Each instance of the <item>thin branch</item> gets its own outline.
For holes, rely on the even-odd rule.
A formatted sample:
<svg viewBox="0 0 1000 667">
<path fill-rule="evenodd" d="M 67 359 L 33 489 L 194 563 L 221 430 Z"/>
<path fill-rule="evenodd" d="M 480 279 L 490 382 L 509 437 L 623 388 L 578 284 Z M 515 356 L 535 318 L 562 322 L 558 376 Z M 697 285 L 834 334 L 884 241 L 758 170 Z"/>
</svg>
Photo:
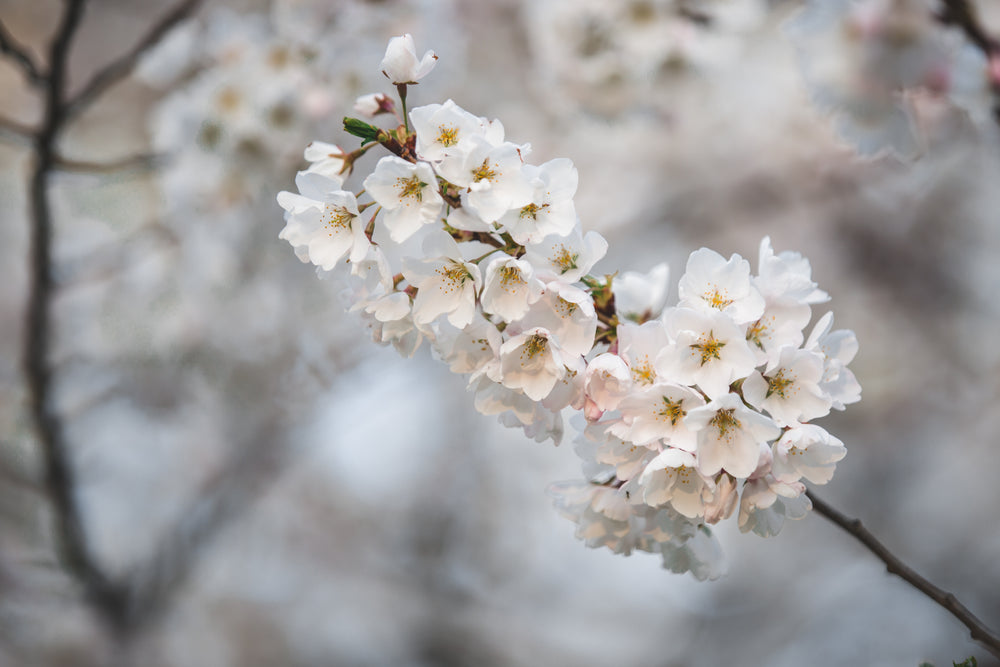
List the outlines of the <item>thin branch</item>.
<svg viewBox="0 0 1000 667">
<path fill-rule="evenodd" d="M 50 342 L 51 306 L 55 282 L 51 254 L 53 220 L 48 197 L 48 186 L 55 160 L 55 144 L 65 119 L 63 112 L 63 93 L 70 48 L 82 18 L 85 0 L 67 0 L 66 7 L 50 49 L 50 70 L 45 89 L 44 120 L 35 137 L 34 161 L 29 190 L 29 211 L 31 230 L 29 281 L 23 363 L 28 387 L 30 407 L 42 449 L 45 466 L 45 486 L 53 504 L 57 553 L 66 570 L 84 587 L 87 598 L 109 618 L 114 615 L 107 611 L 119 608 L 121 595 L 117 586 L 109 580 L 92 557 L 87 545 L 79 507 L 74 494 L 76 487 L 62 422 L 52 404 L 51 390 L 52 378 L 49 357 Z"/>
<path fill-rule="evenodd" d="M 75 173 L 104 174 L 130 170 L 149 170 L 157 168 L 163 161 L 163 156 L 159 154 L 138 154 L 106 162 L 85 161 L 73 160 L 60 157 L 55 158 L 54 167 L 62 171 Z"/>
<path fill-rule="evenodd" d="M 0 53 L 6 54 L 13 59 L 24 73 L 29 83 L 37 87 L 41 86 L 46 82 L 46 77 L 42 75 L 40 71 L 25 48 L 17 42 L 7 30 L 2 21 L 0 21 Z"/>
<path fill-rule="evenodd" d="M 68 119 L 75 117 L 96 100 L 109 88 L 129 76 L 143 54 L 154 47 L 179 23 L 185 19 L 197 9 L 203 0 L 183 0 L 176 7 L 154 24 L 144 37 L 129 51 L 99 70 L 67 104 L 65 112 Z"/>
<path fill-rule="evenodd" d="M 0 134 L 5 134 L 13 136 L 22 141 L 32 143 L 35 141 L 37 130 L 21 123 L 4 117 L 0 117 Z"/>
<path fill-rule="evenodd" d="M 153 551 L 151 556 L 130 572 L 127 578 L 129 583 L 126 621 L 128 630 L 135 631 L 155 620 L 166 610 L 189 576 L 201 555 L 221 533 L 222 528 L 244 514 L 262 494 L 261 490 L 280 476 L 288 462 L 290 450 L 288 445 L 279 443 L 276 425 L 273 421 L 263 427 L 252 443 L 237 450 L 220 473 L 208 481 Z"/>
<path fill-rule="evenodd" d="M 952 594 L 941 589 L 917 573 L 895 555 L 864 527 L 861 521 L 847 516 L 820 499 L 811 490 L 806 492 L 815 510 L 850 534 L 886 564 L 888 572 L 900 577 L 950 613 L 969 629 L 973 639 L 983 645 L 995 656 L 1000 658 L 1000 637 L 986 625 Z"/>
<path fill-rule="evenodd" d="M 988 58 L 1000 52 L 1000 42 L 988 33 L 982 25 L 974 7 L 969 0 L 942 0 L 943 8 L 937 17 L 941 22 L 959 27 L 974 44 L 983 51 Z"/>
</svg>

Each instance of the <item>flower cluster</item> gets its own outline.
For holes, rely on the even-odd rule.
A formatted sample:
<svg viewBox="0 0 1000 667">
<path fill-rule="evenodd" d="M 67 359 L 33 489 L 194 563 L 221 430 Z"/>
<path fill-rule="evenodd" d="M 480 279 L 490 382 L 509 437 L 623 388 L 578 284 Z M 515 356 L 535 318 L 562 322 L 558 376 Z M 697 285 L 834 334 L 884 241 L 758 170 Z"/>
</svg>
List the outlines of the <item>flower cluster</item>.
<svg viewBox="0 0 1000 667">
<path fill-rule="evenodd" d="M 412 355 L 425 339 L 452 371 L 467 376 L 476 408 L 540 441 L 562 439 L 564 412 L 578 411 L 583 428 L 577 443 L 589 480 L 551 487 L 560 508 L 579 524 L 578 535 L 589 544 L 628 554 L 636 549 L 662 553 L 666 567 L 703 578 L 717 576 L 720 551 L 708 527 L 738 511 L 739 527 L 765 536 L 777 533 L 784 519 L 801 517 L 810 507 L 803 482 L 826 483 L 845 452 L 844 444 L 810 421 L 860 399 L 860 388 L 848 366 L 858 347 L 851 331 L 834 331 L 829 313 L 805 336 L 813 305 L 829 300 L 812 280 L 808 261 L 794 252 L 775 253 L 767 237 L 761 243 L 757 273 L 737 254 L 727 259 L 705 247 L 691 255 L 679 284 L 679 303 L 665 309 L 668 269 L 662 264 L 646 274 L 594 277 L 591 271 L 608 247 L 597 232 L 583 232 L 573 203 L 578 173 L 569 159 L 559 158 L 537 165 L 528 161 L 531 146 L 507 141 L 501 122 L 476 116 L 451 101 L 406 110 L 406 88 L 434 68 L 434 53 L 419 58 L 409 35 L 391 41 L 380 70 L 397 86 L 402 107 L 399 126 L 388 130 L 349 117 L 344 128 L 365 141 L 356 152 L 315 141 L 304 152 L 310 166 L 296 176 L 297 191 L 277 195 L 287 223 L 279 236 L 291 244 L 299 258 L 347 279 L 350 308 L 366 317 L 377 342 L 394 344 L 403 355 Z M 357 192 L 344 187 L 356 162 L 374 145 L 387 149 Z M 378 93 L 358 102 L 372 116 L 395 113 L 395 103 Z"/>
<path fill-rule="evenodd" d="M 989 117 L 993 88 L 999 83 L 997 63 L 990 63 L 979 48 L 968 41 L 957 28 L 946 28 L 927 0 L 810 0 L 789 25 L 789 34 L 797 46 L 805 78 L 816 106 L 834 115 L 835 131 L 862 155 L 873 155 L 886 150 L 908 159 L 917 155 L 921 148 L 914 120 L 914 93 L 925 93 L 945 97 L 974 116 Z"/>
<path fill-rule="evenodd" d="M 602 0 L 524 0 L 522 8 L 526 33 L 539 64 L 532 72 L 546 91 L 558 90 L 559 95 L 546 95 L 562 102 L 573 98 L 589 109 L 611 116 L 636 103 L 671 108 L 676 96 L 676 77 L 685 73 L 711 71 L 739 59 L 746 35 L 763 23 L 768 4 L 759 0 L 637 0 L 609 3 Z"/>
</svg>

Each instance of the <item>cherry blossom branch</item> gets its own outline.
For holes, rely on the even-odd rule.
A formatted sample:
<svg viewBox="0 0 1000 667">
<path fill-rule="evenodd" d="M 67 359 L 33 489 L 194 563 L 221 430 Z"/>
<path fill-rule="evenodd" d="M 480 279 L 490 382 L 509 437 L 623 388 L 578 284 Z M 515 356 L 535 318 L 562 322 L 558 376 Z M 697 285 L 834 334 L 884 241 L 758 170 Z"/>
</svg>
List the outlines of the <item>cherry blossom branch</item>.
<svg viewBox="0 0 1000 667">
<path fill-rule="evenodd" d="M 810 489 L 806 493 L 816 511 L 846 531 L 886 564 L 888 572 L 900 577 L 950 613 L 969 629 L 972 638 L 984 646 L 995 656 L 1000 658 L 1000 636 L 987 626 L 951 593 L 943 590 L 920 575 L 894 554 L 865 527 L 859 519 L 849 517 L 816 496 Z"/>
<path fill-rule="evenodd" d="M 143 54 L 157 45 L 175 26 L 193 13 L 203 0 L 183 0 L 155 24 L 132 49 L 97 72 L 66 105 L 65 114 L 69 120 L 82 112 L 108 89 L 129 76 Z"/>
<path fill-rule="evenodd" d="M 15 61 L 25 75 L 29 83 L 35 86 L 40 86 L 46 81 L 46 77 L 42 74 L 24 47 L 17 42 L 7 30 L 2 21 L 0 21 L 0 53 L 7 55 Z"/>
</svg>

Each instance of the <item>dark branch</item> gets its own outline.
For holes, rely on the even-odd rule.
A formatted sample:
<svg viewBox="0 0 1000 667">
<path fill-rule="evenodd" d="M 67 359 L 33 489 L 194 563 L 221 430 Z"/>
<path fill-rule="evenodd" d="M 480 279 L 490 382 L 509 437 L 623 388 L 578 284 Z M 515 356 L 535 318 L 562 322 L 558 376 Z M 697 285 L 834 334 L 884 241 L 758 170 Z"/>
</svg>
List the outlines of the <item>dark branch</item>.
<svg viewBox="0 0 1000 667">
<path fill-rule="evenodd" d="M 6 54 L 13 59 L 24 73 L 29 83 L 35 86 L 40 86 L 45 83 L 46 78 L 39 70 L 25 48 L 16 42 L 0 20 L 0 53 Z"/>
<path fill-rule="evenodd" d="M 0 133 L 11 135 L 22 141 L 34 142 L 37 130 L 36 129 L 10 119 L 0 117 Z"/>
<path fill-rule="evenodd" d="M 66 159 L 61 157 L 56 157 L 54 167 L 62 171 L 78 173 L 103 174 L 129 170 L 148 170 L 157 168 L 162 162 L 163 156 L 156 154 L 139 154 L 105 162 L 83 161 Z"/>
<path fill-rule="evenodd" d="M 279 476 L 287 464 L 289 448 L 278 441 L 276 422 L 263 427 L 252 443 L 238 449 L 222 472 L 206 484 L 153 551 L 151 556 L 131 572 L 127 578 L 129 584 L 125 626 L 129 631 L 136 631 L 158 618 L 183 586 L 201 555 L 221 532 L 223 527 L 244 514 L 262 494 L 262 489 Z"/>
<path fill-rule="evenodd" d="M 158 21 L 132 49 L 97 72 L 75 97 L 68 102 L 65 111 L 67 118 L 73 118 L 85 109 L 103 94 L 106 90 L 130 75 L 143 54 L 157 45 L 173 28 L 196 10 L 203 0 L 184 0 Z"/>
<path fill-rule="evenodd" d="M 1000 52 L 1000 42 L 984 29 L 972 4 L 969 0 L 942 0 L 943 8 L 937 17 L 943 23 L 960 28 L 973 43 L 984 52 L 987 58 Z"/>
<path fill-rule="evenodd" d="M 971 637 L 983 645 L 995 656 L 1000 658 L 1000 637 L 988 627 L 951 593 L 944 591 L 917 573 L 896 556 L 867 530 L 859 519 L 850 518 L 820 499 L 812 491 L 806 491 L 815 510 L 850 534 L 886 564 L 887 569 L 890 573 L 900 577 L 949 612 L 970 630 Z"/>
<path fill-rule="evenodd" d="M 45 89 L 43 122 L 35 137 L 35 158 L 29 190 L 29 211 L 31 230 L 29 282 L 23 364 L 28 386 L 30 407 L 43 454 L 45 469 L 45 487 L 52 501 L 55 526 L 56 549 L 63 566 L 84 588 L 88 600 L 111 617 L 107 610 L 120 608 L 120 589 L 107 578 L 92 557 L 87 546 L 81 515 L 74 493 L 76 487 L 63 425 L 52 404 L 51 393 L 52 376 L 49 364 L 51 305 L 55 283 L 51 258 L 52 216 L 48 194 L 49 179 L 56 160 L 55 145 L 65 118 L 62 112 L 66 71 L 71 44 L 82 18 L 85 0 L 67 0 L 65 10 L 50 49 L 50 70 Z"/>
</svg>

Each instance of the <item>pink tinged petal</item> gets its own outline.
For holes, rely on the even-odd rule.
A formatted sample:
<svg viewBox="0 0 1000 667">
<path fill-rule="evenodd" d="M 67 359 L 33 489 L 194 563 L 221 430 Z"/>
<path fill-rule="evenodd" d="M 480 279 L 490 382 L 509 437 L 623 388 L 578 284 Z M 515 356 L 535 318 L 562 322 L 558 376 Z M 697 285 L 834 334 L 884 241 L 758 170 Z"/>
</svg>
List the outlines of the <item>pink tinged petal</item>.
<svg viewBox="0 0 1000 667">
<path fill-rule="evenodd" d="M 588 395 L 601 410 L 614 410 L 631 389 L 632 382 L 630 372 L 627 366 L 619 356 L 613 354 L 605 353 L 596 357 L 588 364 L 586 374 L 586 391 Z"/>
</svg>

